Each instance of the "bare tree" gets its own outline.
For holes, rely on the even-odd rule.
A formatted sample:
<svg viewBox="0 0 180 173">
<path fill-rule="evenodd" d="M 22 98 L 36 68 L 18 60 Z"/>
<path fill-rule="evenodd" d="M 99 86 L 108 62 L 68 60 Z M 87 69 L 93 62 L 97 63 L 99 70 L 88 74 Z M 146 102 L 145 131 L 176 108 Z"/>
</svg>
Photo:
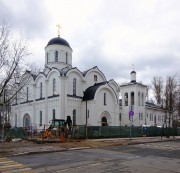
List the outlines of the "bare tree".
<svg viewBox="0 0 180 173">
<path fill-rule="evenodd" d="M 174 111 L 173 122 L 173 126 L 176 127 L 180 127 L 180 79 L 177 83 L 177 88 L 175 92 L 175 100 Z"/>
<path fill-rule="evenodd" d="M 21 37 L 17 39 L 14 38 L 11 31 L 10 27 L 3 19 L 0 24 L 0 70 L 1 74 L 0 81 L 0 97 L 2 97 L 3 93 L 6 90 L 4 89 L 8 89 L 16 83 L 19 82 L 20 77 L 24 72 L 25 67 L 25 63 L 23 62 L 23 58 L 28 55 L 29 55 L 28 48 L 28 47 L 25 41 Z M 10 99 L 9 97 L 8 101 Z"/>
<path fill-rule="evenodd" d="M 157 76 L 155 77 L 153 77 L 152 84 L 152 88 L 154 95 L 154 96 L 156 100 L 157 104 L 162 104 L 163 92 L 164 85 L 163 87 L 164 83 L 163 78 L 159 76 L 160 77 Z"/>
<path fill-rule="evenodd" d="M 175 109 L 176 101 L 176 97 L 177 85 L 177 81 L 175 77 L 176 76 L 170 77 L 170 76 L 166 78 L 165 93 L 164 91 L 165 100 L 166 108 L 168 112 L 168 121 L 169 127 L 171 126 L 173 119 L 173 114 Z"/>
<path fill-rule="evenodd" d="M 1 114 L 0 121 L 1 119 L 1 124 L 4 124 L 5 120 L 9 120 L 10 119 L 5 117 L 9 117 L 10 111 L 10 107 L 11 103 L 15 96 L 17 92 L 19 92 L 23 86 L 27 83 L 28 79 L 29 78 L 24 78 L 24 80 L 23 85 L 18 85 L 19 87 L 14 90 L 14 86 L 18 84 L 21 78 L 24 73 L 27 66 L 24 60 L 25 57 L 29 55 L 28 47 L 27 42 L 23 40 L 21 35 L 17 36 L 18 35 L 13 35 L 11 27 L 9 26 L 5 20 L 1 20 L 0 23 L 0 75 L 0 108 Z"/>
</svg>

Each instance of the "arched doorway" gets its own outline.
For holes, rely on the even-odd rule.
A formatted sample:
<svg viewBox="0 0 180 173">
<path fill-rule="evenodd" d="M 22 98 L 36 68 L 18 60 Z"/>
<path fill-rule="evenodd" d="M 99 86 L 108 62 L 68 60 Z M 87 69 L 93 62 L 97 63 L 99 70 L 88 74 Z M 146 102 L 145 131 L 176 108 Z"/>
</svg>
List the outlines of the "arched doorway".
<svg viewBox="0 0 180 173">
<path fill-rule="evenodd" d="M 103 112 L 102 112 L 100 116 L 101 126 L 106 126 L 111 125 L 112 121 L 110 113 L 106 111 L 105 111 Z"/>
<path fill-rule="evenodd" d="M 102 117 L 101 121 L 101 125 L 104 126 L 108 126 L 107 122 L 107 118 L 106 117 Z"/>
<path fill-rule="evenodd" d="M 30 126 L 30 118 L 29 114 L 25 114 L 23 118 L 23 127 L 27 128 L 28 127 Z"/>
</svg>

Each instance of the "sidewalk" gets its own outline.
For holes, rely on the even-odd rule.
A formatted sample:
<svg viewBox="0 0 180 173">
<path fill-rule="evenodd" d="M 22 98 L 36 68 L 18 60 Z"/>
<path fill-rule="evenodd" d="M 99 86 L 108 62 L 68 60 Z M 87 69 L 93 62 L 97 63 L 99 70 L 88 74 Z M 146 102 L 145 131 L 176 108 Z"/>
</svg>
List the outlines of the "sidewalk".
<svg viewBox="0 0 180 173">
<path fill-rule="evenodd" d="M 2 146 L 1 144 L 0 151 L 0 157 L 8 156 L 27 155 L 41 153 L 55 152 L 59 152 L 71 150 L 85 149 L 88 148 L 99 148 L 111 146 L 120 145 L 131 145 L 145 143 L 151 143 L 169 141 L 180 140 L 180 136 L 176 136 L 175 138 L 171 137 L 169 138 L 163 137 L 161 140 L 161 137 L 143 137 L 131 138 L 131 141 L 130 138 L 118 138 L 98 139 L 76 140 L 70 140 L 70 139 L 63 143 L 50 143 L 38 144 L 31 141 L 11 142 L 6 142 L 3 147 L 3 153 L 2 150 Z"/>
</svg>

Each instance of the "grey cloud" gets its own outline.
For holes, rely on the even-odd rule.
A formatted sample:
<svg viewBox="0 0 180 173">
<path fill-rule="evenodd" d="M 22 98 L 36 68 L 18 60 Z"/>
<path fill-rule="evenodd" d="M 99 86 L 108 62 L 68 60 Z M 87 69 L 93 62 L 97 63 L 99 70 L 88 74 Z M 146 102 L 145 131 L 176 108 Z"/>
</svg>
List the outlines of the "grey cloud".
<svg viewBox="0 0 180 173">
<path fill-rule="evenodd" d="M 11 10 L 11 6 L 7 6 L 3 1 L 0 1 L 1 10 L 0 11 L 0 16 L 6 20 L 12 27 L 17 29 L 18 30 L 22 30 L 25 35 L 26 35 L 28 39 L 32 39 L 35 37 L 41 37 L 45 36 L 48 32 L 48 27 L 50 24 L 50 17 L 44 3 L 46 3 L 42 0 L 25 0 L 24 3 L 25 1 L 23 8 L 17 8 L 20 10 L 16 11 Z M 18 1 L 14 1 L 13 3 L 18 3 Z M 19 6 L 20 7 L 21 7 L 20 3 Z M 11 4 L 12 6 L 14 5 L 12 4 Z"/>
</svg>

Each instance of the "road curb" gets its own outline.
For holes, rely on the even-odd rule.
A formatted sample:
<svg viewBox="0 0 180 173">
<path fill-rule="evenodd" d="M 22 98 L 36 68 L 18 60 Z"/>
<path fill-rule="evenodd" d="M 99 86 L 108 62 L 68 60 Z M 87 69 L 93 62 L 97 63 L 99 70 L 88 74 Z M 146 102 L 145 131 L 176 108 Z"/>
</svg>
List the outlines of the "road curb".
<svg viewBox="0 0 180 173">
<path fill-rule="evenodd" d="M 26 155 L 41 154 L 46 153 L 61 152 L 69 151 L 78 150 L 89 149 L 94 147 L 72 147 L 74 148 L 69 148 L 53 149 L 49 149 L 49 150 L 47 149 L 39 151 L 22 152 L 11 154 L 7 154 L 9 153 L 5 154 L 4 152 L 3 156 L 8 157 L 12 157 Z M 143 140 L 145 141 L 136 141 L 130 140 L 126 142 L 128 143 L 124 144 L 118 144 L 121 145 L 135 145 L 139 144 L 152 143 L 164 142 L 173 141 L 179 141 L 180 139 L 180 138 L 163 138 L 165 139 L 160 139 L 152 141 L 148 140 L 149 141 Z"/>
<path fill-rule="evenodd" d="M 25 152 L 18 153 L 7 155 L 4 156 L 8 157 L 12 157 L 26 155 L 41 154 L 47 153 L 60 152 L 70 151 L 77 150 L 88 149 L 91 147 L 77 147 L 75 148 L 63 149 L 57 150 L 59 149 L 53 150 L 45 150 L 39 151 Z"/>
<path fill-rule="evenodd" d="M 175 139 L 171 138 L 173 139 L 161 139 L 153 141 L 134 141 L 128 142 L 128 145 L 134 145 L 138 144 L 151 143 L 165 142 L 172 141 L 179 141 L 180 139 L 178 138 L 173 138 Z"/>
</svg>

